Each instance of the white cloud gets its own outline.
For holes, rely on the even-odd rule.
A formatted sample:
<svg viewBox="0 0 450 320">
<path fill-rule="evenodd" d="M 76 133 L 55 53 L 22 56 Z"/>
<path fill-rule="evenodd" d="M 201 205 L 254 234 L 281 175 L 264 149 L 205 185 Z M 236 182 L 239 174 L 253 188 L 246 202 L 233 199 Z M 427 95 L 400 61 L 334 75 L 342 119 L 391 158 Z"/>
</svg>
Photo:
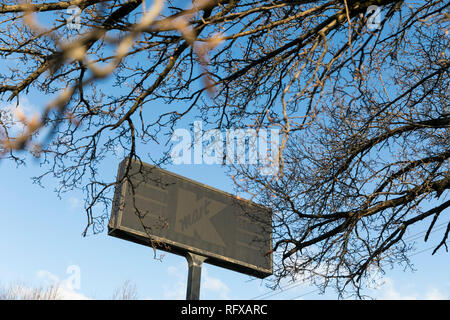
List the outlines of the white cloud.
<svg viewBox="0 0 450 320">
<path fill-rule="evenodd" d="M 167 273 L 171 280 L 175 280 L 171 284 L 163 286 L 163 295 L 165 299 L 171 299 L 180 300 L 186 298 L 187 282 L 187 276 L 188 270 L 186 264 L 181 264 L 178 266 L 169 266 L 167 269 Z M 230 289 L 224 282 L 217 278 L 210 276 L 206 267 L 202 266 L 201 287 L 200 289 L 202 298 L 214 299 L 216 295 L 218 299 L 229 299 Z"/>
<path fill-rule="evenodd" d="M 75 291 L 74 289 L 63 286 L 62 286 L 58 289 L 58 293 L 61 299 L 66 300 L 88 300 L 89 298 L 84 295 L 80 293 Z"/>
<path fill-rule="evenodd" d="M 55 275 L 45 270 L 41 270 L 36 273 L 37 277 L 45 281 L 45 282 L 49 282 L 51 284 L 57 283 L 59 282 L 59 278 Z"/>
<path fill-rule="evenodd" d="M 381 295 L 377 299 L 384 300 L 416 300 L 418 296 L 414 295 L 403 295 L 395 288 L 393 280 L 390 278 L 386 277 L 384 280 L 384 284 L 380 286 L 379 290 L 380 290 Z"/>
<path fill-rule="evenodd" d="M 440 289 L 435 288 L 431 288 L 425 295 L 425 299 L 428 300 L 447 300 L 450 298 L 438 290 Z"/>
<path fill-rule="evenodd" d="M 164 286 L 164 293 L 163 291 L 164 298 L 172 300 L 182 300 L 186 298 L 186 289 L 187 291 L 186 283 L 184 283 L 180 281 L 179 281 L 174 284 L 170 286 Z"/>
<path fill-rule="evenodd" d="M 77 292 L 77 288 L 73 286 L 71 277 L 66 278 L 68 279 L 61 280 L 55 275 L 48 271 L 44 270 L 37 271 L 38 278 L 45 282 L 49 285 L 57 287 L 57 295 L 58 299 L 67 300 L 85 300 L 90 299 L 79 292 Z"/>
<path fill-rule="evenodd" d="M 202 274 L 202 281 L 201 290 L 205 290 L 207 292 L 213 293 L 217 293 L 221 299 L 230 299 L 229 295 L 230 291 L 229 287 L 223 282 L 220 279 L 210 276 L 206 268 L 204 268 Z"/>
<path fill-rule="evenodd" d="M 186 271 L 187 273 L 187 268 L 183 268 L 180 266 L 179 267 L 173 266 L 169 266 L 167 270 L 167 272 L 169 275 L 170 276 L 175 277 L 179 279 L 184 277 L 182 272 L 185 271 Z M 179 270 L 182 269 L 183 269 L 183 270 Z"/>
<path fill-rule="evenodd" d="M 425 292 L 421 294 L 411 288 L 406 288 L 409 293 L 403 293 L 394 285 L 394 281 L 390 278 L 386 277 L 384 280 L 384 284 L 380 286 L 378 290 L 380 292 L 376 299 L 387 300 L 445 300 L 449 297 L 443 293 L 437 288 L 431 287 Z"/>
<path fill-rule="evenodd" d="M 119 159 L 120 159 L 120 160 L 124 158 L 125 154 L 125 149 L 120 145 L 116 145 L 113 150 L 113 154 Z"/>
</svg>

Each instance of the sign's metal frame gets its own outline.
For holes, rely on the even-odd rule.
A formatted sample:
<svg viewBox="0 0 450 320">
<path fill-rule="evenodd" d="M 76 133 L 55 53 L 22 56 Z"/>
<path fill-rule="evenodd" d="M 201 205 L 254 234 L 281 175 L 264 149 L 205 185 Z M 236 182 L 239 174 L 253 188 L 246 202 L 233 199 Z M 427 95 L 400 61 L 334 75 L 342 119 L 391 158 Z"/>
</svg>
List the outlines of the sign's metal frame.
<svg viewBox="0 0 450 320">
<path fill-rule="evenodd" d="M 144 245 L 149 246 L 154 246 L 155 248 L 179 255 L 186 256 L 187 252 L 203 256 L 207 258 L 206 262 L 210 264 L 225 268 L 260 278 L 264 278 L 273 274 L 273 257 L 272 253 L 267 253 L 270 257 L 270 268 L 266 269 L 258 266 L 201 249 L 193 247 L 171 240 L 157 236 L 151 235 L 153 241 L 150 243 L 149 235 L 144 232 L 138 231 L 121 225 L 123 210 L 128 183 L 124 183 L 116 186 L 113 203 L 111 217 L 108 226 L 108 234 L 112 236 Z M 241 199 L 231 194 L 160 168 L 143 162 L 141 162 L 144 167 L 151 169 L 155 169 L 163 173 L 199 186 L 224 195 L 238 201 L 246 202 L 250 205 L 255 206 L 272 214 L 271 210 L 248 200 Z M 128 157 L 120 163 L 117 176 L 119 181 L 124 174 L 125 168 L 128 162 Z M 270 244 L 272 244 L 272 232 L 270 232 Z"/>
</svg>

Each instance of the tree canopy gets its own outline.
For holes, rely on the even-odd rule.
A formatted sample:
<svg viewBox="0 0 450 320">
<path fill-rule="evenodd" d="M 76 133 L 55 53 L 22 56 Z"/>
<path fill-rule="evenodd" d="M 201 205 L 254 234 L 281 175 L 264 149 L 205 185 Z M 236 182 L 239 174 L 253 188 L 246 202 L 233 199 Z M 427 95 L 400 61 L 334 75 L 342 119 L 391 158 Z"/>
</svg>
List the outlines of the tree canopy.
<svg viewBox="0 0 450 320">
<path fill-rule="evenodd" d="M 50 174 L 61 181 L 59 192 L 81 187 L 86 193 L 87 230 L 101 231 L 117 181 L 104 181 L 97 170 L 120 145 L 127 157 L 142 158 L 138 143 L 166 143 L 178 123 L 191 116 L 199 117 L 212 128 L 223 129 L 234 128 L 279 129 L 281 133 L 278 174 L 271 176 L 262 175 L 255 165 L 235 165 L 230 170 L 238 190 L 253 194 L 253 199 L 271 208 L 274 214 L 275 283 L 286 278 L 306 277 L 322 287 L 334 285 L 342 295 L 349 287 L 356 295 L 374 272 L 394 263 L 408 263 L 412 245 L 406 238 L 408 228 L 421 223 L 426 227 L 425 242 L 438 224 L 446 223 L 434 252 L 447 246 L 450 225 L 448 217 L 450 180 L 449 39 L 449 1 L 339 0 L 328 1 L 286 0 L 273 1 L 205 0 L 192 1 L 94 0 L 53 1 L 36 0 L 32 1 L 4 1 L 0 6 L 0 99 L 18 104 L 33 89 L 49 96 L 49 102 L 39 116 L 31 116 L 19 110 L 0 109 L 0 157 L 22 163 L 24 151 L 40 159 L 46 170 L 34 180 L 38 182 Z M 168 151 L 153 162 L 161 165 L 171 160 Z M 96 215 L 92 209 L 98 202 L 105 205 L 104 214 Z M 112 90 L 105 90 L 101 81 L 109 81 Z M 17 122 L 22 122 L 23 130 L 17 131 Z M 155 108 L 153 103 L 160 103 L 165 107 Z"/>
</svg>

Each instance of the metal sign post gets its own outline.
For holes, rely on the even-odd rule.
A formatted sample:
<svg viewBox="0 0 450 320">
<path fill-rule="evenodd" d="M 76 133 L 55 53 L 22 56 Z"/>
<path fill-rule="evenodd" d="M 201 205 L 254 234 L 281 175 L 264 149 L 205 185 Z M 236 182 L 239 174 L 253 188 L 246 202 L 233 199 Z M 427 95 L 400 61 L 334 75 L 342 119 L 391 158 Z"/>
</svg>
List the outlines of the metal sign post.
<svg viewBox="0 0 450 320">
<path fill-rule="evenodd" d="M 200 294 L 201 275 L 201 271 L 202 263 L 208 258 L 203 256 L 188 252 L 186 255 L 187 260 L 189 269 L 188 274 L 187 291 L 186 300 L 199 300 Z"/>
</svg>

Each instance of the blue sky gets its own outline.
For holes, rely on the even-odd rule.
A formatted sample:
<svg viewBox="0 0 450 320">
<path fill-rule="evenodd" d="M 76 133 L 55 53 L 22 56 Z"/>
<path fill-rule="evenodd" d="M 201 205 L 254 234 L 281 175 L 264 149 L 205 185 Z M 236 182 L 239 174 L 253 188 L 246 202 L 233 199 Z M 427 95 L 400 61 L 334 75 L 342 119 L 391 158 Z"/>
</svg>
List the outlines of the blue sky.
<svg viewBox="0 0 450 320">
<path fill-rule="evenodd" d="M 26 166 L 17 168 L 13 163 L 2 160 L 0 166 L 0 284 L 6 286 L 17 283 L 32 287 L 57 283 L 62 286 L 64 298 L 108 299 L 125 281 L 129 281 L 136 286 L 139 299 L 184 299 L 186 292 L 187 264 L 185 258 L 167 253 L 161 261 L 155 260 L 152 249 L 133 243 L 107 236 L 106 233 L 81 237 L 86 223 L 83 207 L 83 194 L 75 191 L 64 194 L 61 200 L 53 191 L 59 182 L 48 178 L 43 188 L 32 183 L 31 178 L 43 171 L 37 162 L 29 161 Z M 373 298 L 388 299 L 450 299 L 450 254 L 441 249 L 435 256 L 431 256 L 432 250 L 426 250 L 438 242 L 444 230 L 433 233 L 426 245 L 420 237 L 417 241 L 416 255 L 410 257 L 417 271 L 405 271 L 399 265 L 381 277 L 379 289 L 368 292 Z M 266 282 L 235 272 L 205 264 L 202 275 L 201 299 L 295 299 L 335 299 L 338 295 L 331 289 L 323 295 L 319 295 L 315 287 L 306 283 L 284 284 L 285 290 L 270 291 L 266 286 Z M 202 164 L 191 165 L 167 166 L 168 170 L 228 192 L 233 192 L 233 184 L 225 173 L 226 169 L 219 166 Z M 40 110 L 50 98 L 33 91 L 28 99 L 21 99 L 22 106 L 28 111 Z M 114 180 L 118 163 L 123 159 L 111 157 L 102 168 L 102 175 L 105 179 Z M 74 288 L 68 284 L 73 266 L 79 271 L 81 286 Z M 409 231 L 407 238 L 425 230 L 428 225 L 421 225 Z M 138 152 L 144 161 L 149 161 L 144 155 L 150 151 L 150 146 L 140 146 Z M 186 130 L 195 119 L 191 117 L 184 123 Z M 8 108 L 8 103 L 0 100 L 0 108 Z"/>
<path fill-rule="evenodd" d="M 153 249 L 108 236 L 104 233 L 83 238 L 81 234 L 85 226 L 82 193 L 73 192 L 65 194 L 60 200 L 53 191 L 58 181 L 47 180 L 44 188 L 32 183 L 31 178 L 42 170 L 36 162 L 31 161 L 24 167 L 17 168 L 12 162 L 0 161 L 0 168 L 0 257 L 0 283 L 4 286 L 19 283 L 29 286 L 41 286 L 57 282 L 62 284 L 64 297 L 71 298 L 110 299 L 115 290 L 128 280 L 135 285 L 140 299 L 185 299 L 187 264 L 185 258 L 167 253 L 161 261 L 154 260 Z M 400 266 L 390 270 L 380 280 L 385 283 L 378 290 L 370 292 L 373 297 L 387 299 L 415 298 L 420 299 L 435 298 L 450 299 L 450 255 L 443 250 L 432 257 L 429 250 L 415 255 L 411 259 L 416 268 L 417 272 L 405 271 Z M 264 299 L 290 299 L 298 297 L 304 299 L 333 299 L 338 296 L 331 290 L 320 296 L 314 287 L 300 282 L 293 285 L 285 284 L 286 290 L 273 292 L 267 289 L 265 281 L 206 264 L 203 269 L 201 299 Z M 229 192 L 233 191 L 233 185 L 220 166 L 206 165 L 174 165 L 166 168 L 172 171 L 198 181 Z M 72 275 L 66 271 L 71 266 L 76 266 L 80 273 L 80 288 L 63 287 Z M 103 172 L 104 176 L 114 177 L 120 158 L 111 158 Z M 420 238 L 417 242 L 417 252 L 430 247 L 440 239 L 442 231 L 433 234 L 429 243 L 423 244 Z M 410 238 L 427 227 L 423 225 L 409 233 Z"/>
</svg>

